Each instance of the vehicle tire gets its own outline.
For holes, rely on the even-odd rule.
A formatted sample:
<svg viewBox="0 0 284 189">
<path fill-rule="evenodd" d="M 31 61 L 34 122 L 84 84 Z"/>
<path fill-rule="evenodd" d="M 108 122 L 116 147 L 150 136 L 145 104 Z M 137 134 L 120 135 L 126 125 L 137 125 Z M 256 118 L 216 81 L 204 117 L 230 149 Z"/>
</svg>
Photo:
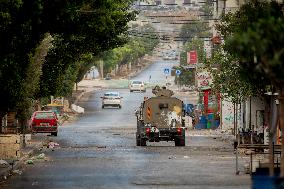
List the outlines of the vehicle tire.
<svg viewBox="0 0 284 189">
<path fill-rule="evenodd" d="M 140 139 L 140 142 L 141 146 L 147 146 L 146 141 L 148 140 L 144 139 Z"/>
<path fill-rule="evenodd" d="M 141 141 L 140 137 L 136 134 L 136 146 L 141 146 Z"/>
<path fill-rule="evenodd" d="M 180 138 L 180 146 L 185 146 L 185 136 L 184 136 Z"/>
<path fill-rule="evenodd" d="M 185 146 L 185 136 L 181 136 L 183 137 L 176 137 L 175 140 L 175 146 Z"/>
<path fill-rule="evenodd" d="M 106 106 L 102 105 L 102 109 L 104 109 L 104 107 Z"/>
<path fill-rule="evenodd" d="M 57 132 L 52 132 L 54 133 L 50 133 L 52 134 L 50 135 L 57 136 Z"/>
<path fill-rule="evenodd" d="M 147 90 L 143 90 L 144 94 L 146 91 Z"/>
<path fill-rule="evenodd" d="M 130 90 L 130 93 L 134 91 Z"/>
<path fill-rule="evenodd" d="M 175 142 L 175 146 L 180 146 L 180 141 L 178 137 L 176 137 L 174 141 Z"/>
<path fill-rule="evenodd" d="M 118 108 L 121 109 L 123 107 L 120 105 L 118 105 Z"/>
</svg>

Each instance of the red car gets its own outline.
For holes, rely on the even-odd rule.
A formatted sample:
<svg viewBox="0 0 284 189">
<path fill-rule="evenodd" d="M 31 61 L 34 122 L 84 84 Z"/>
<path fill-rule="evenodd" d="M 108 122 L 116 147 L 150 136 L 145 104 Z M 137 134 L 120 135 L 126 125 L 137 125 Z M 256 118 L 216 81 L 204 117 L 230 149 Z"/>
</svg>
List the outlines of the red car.
<svg viewBox="0 0 284 189">
<path fill-rule="evenodd" d="M 31 129 L 33 133 L 50 133 L 54 136 L 57 136 L 58 128 L 58 121 L 57 117 L 55 113 L 51 111 L 38 111 L 34 112 L 31 118 L 30 123 Z"/>
</svg>

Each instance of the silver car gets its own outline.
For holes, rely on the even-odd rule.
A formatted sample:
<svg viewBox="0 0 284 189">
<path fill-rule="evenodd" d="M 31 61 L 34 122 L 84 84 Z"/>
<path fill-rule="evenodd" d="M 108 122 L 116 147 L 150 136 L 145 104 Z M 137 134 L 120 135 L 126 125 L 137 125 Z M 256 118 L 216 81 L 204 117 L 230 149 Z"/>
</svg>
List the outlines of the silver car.
<svg viewBox="0 0 284 189">
<path fill-rule="evenodd" d="M 120 96 L 119 92 L 106 92 L 102 98 L 101 96 L 102 100 L 102 108 L 106 108 L 104 107 L 109 106 L 121 108 L 121 99 L 124 98 Z"/>
<path fill-rule="evenodd" d="M 129 85 L 130 92 L 137 91 L 147 92 L 146 91 L 146 87 L 144 82 L 142 81 L 131 81 Z"/>
</svg>

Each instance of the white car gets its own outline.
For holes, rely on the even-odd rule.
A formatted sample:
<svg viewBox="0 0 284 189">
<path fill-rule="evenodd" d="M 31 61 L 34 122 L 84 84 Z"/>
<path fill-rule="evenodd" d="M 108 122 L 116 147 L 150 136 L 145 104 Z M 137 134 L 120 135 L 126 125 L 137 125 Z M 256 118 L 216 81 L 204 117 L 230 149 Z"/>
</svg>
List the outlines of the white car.
<svg viewBox="0 0 284 189">
<path fill-rule="evenodd" d="M 124 98 L 120 96 L 119 92 L 106 92 L 102 98 L 101 96 L 102 100 L 102 108 L 106 108 L 104 107 L 109 106 L 121 108 L 121 99 Z"/>
<path fill-rule="evenodd" d="M 146 87 L 144 82 L 142 81 L 131 81 L 130 85 L 129 86 L 130 92 L 137 91 L 147 92 L 146 91 Z"/>
</svg>

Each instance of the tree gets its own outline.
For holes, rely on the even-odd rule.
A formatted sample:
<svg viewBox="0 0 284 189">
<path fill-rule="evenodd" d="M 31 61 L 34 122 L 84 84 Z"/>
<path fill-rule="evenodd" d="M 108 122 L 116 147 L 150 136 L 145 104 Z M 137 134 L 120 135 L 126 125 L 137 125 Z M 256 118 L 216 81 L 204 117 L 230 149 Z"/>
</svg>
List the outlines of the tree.
<svg viewBox="0 0 284 189">
<path fill-rule="evenodd" d="M 50 26 L 50 32 L 55 34 L 53 48 L 50 50 L 46 59 L 46 63 L 43 68 L 43 73 L 41 80 L 41 97 L 45 97 L 51 95 L 59 95 L 64 96 L 69 94 L 73 87 L 72 87 L 71 83 L 75 83 L 79 78 L 67 76 L 71 82 L 70 85 L 65 85 L 65 87 L 70 86 L 68 90 L 62 91 L 64 75 L 72 73 L 82 78 L 83 74 L 77 72 L 87 70 L 93 63 L 93 61 L 88 61 L 88 64 L 83 63 L 84 57 L 85 54 L 92 53 L 94 57 L 101 52 L 121 46 L 127 42 L 126 33 L 128 29 L 127 23 L 135 18 L 136 12 L 128 11 L 133 0 L 121 1 L 110 0 L 106 1 L 100 0 L 101 1 L 72 2 L 52 2 L 46 1 L 46 14 L 54 13 L 52 17 L 46 17 L 51 20 L 45 20 L 49 23 L 53 23 Z"/>
<path fill-rule="evenodd" d="M 198 61 L 197 66 L 203 67 L 201 66 L 206 62 L 206 58 L 204 50 L 203 40 L 202 40 L 198 38 L 195 38 L 191 41 L 189 41 L 184 45 L 183 50 L 180 54 L 180 63 L 181 67 L 186 67 L 188 66 L 187 59 L 187 53 L 190 51 L 197 51 L 197 52 L 198 58 L 197 56 Z M 196 69 L 193 69 L 179 68 L 183 70 L 181 75 L 179 78 L 180 84 L 186 85 L 187 86 L 191 86 L 195 85 L 195 79 L 194 74 L 195 76 Z"/>
<path fill-rule="evenodd" d="M 36 48 L 44 37 L 45 32 L 44 29 L 44 25 L 41 21 L 42 8 L 40 1 L 25 1 L 15 0 L 13 2 L 6 0 L 0 2 L 1 9 L 0 20 L 0 89 L 0 120 L 2 120 L 3 115 L 5 115 L 7 111 L 19 111 L 24 108 L 21 107 L 26 107 L 33 94 L 36 90 L 37 87 L 29 84 L 30 78 L 28 71 L 32 70 L 38 73 L 40 67 L 32 68 L 31 64 L 37 65 L 36 61 L 32 58 L 35 53 Z M 35 74 L 34 80 L 38 82 L 39 75 Z"/>
<path fill-rule="evenodd" d="M 211 58 L 206 61 L 206 68 L 212 73 L 213 77 L 213 83 L 211 87 L 213 91 L 221 93 L 224 98 L 230 99 L 234 103 L 238 103 L 242 102 L 251 96 L 258 96 L 263 94 L 263 90 L 265 87 L 264 83 L 252 83 L 248 79 L 246 75 L 242 70 L 237 58 L 229 54 L 224 53 L 222 48 L 215 51 Z"/>
<path fill-rule="evenodd" d="M 145 26 L 141 28 L 141 30 L 140 34 L 136 33 L 135 34 L 133 33 L 128 42 L 124 46 L 120 47 L 101 53 L 100 55 L 103 60 L 104 64 L 104 70 L 105 74 L 109 72 L 113 69 L 118 65 L 119 66 L 124 65 L 130 63 L 135 64 L 136 60 L 140 58 L 146 54 L 150 54 L 158 43 L 159 42 L 157 34 L 155 34 L 154 28 L 153 28 L 149 25 L 145 25 Z"/>
<path fill-rule="evenodd" d="M 206 59 L 204 49 L 204 44 L 203 40 L 202 40 L 198 38 L 195 38 L 191 41 L 189 41 L 184 45 L 183 50 L 181 53 L 180 62 L 181 65 L 187 66 L 187 52 L 196 50 L 197 51 L 198 59 L 198 63 L 205 63 L 206 61 Z"/>
<path fill-rule="evenodd" d="M 82 1 L 72 1 L 74 2 L 60 0 L 56 1 L 44 1 L 38 0 L 32 1 L 24 0 L 22 1 L 18 0 L 12 1 L 4 0 L 0 2 L 1 9 L 0 14 L 0 85 L 1 89 L 0 94 L 0 121 L 7 111 L 16 111 L 19 117 L 24 119 L 26 110 L 30 105 L 32 100 L 51 95 L 65 95 L 70 92 L 71 83 L 76 81 L 76 77 L 72 77 L 79 75 L 80 68 L 85 65 L 82 61 L 85 55 L 89 53 L 96 55 L 101 52 L 110 49 L 123 45 L 127 40 L 126 33 L 128 29 L 127 23 L 131 20 L 135 19 L 136 12 L 129 9 L 133 0 L 118 1 L 114 0 Z M 47 47 L 48 54 L 39 61 L 35 61 L 34 59 L 38 45 L 44 40 L 46 34 L 50 34 L 52 38 L 52 45 Z M 30 82 L 32 77 L 35 82 Z"/>
<path fill-rule="evenodd" d="M 247 79 L 252 85 L 258 83 L 270 84 L 274 86 L 279 93 L 280 109 L 279 113 L 280 119 L 280 123 L 282 134 L 282 141 L 284 140 L 284 103 L 283 99 L 284 93 L 284 48 L 283 50 L 284 38 L 283 32 L 284 30 L 284 18 L 283 11 L 284 5 L 274 1 L 266 2 L 255 0 L 242 6 L 239 11 L 225 15 L 218 27 L 219 30 L 224 37 L 225 41 L 224 49 L 226 53 L 237 57 L 240 68 L 239 71 L 245 74 Z M 284 177 L 284 156 L 282 156 L 281 165 L 281 176 Z M 284 143 L 282 142 L 282 153 L 284 151 Z"/>
<path fill-rule="evenodd" d="M 194 86 L 195 82 L 195 73 L 193 69 L 183 68 L 185 67 L 180 66 L 179 67 L 175 67 L 172 69 L 176 70 L 180 70 L 181 72 L 181 74 L 177 77 L 175 78 L 175 82 L 178 82 L 179 85 L 190 86 Z"/>
</svg>

